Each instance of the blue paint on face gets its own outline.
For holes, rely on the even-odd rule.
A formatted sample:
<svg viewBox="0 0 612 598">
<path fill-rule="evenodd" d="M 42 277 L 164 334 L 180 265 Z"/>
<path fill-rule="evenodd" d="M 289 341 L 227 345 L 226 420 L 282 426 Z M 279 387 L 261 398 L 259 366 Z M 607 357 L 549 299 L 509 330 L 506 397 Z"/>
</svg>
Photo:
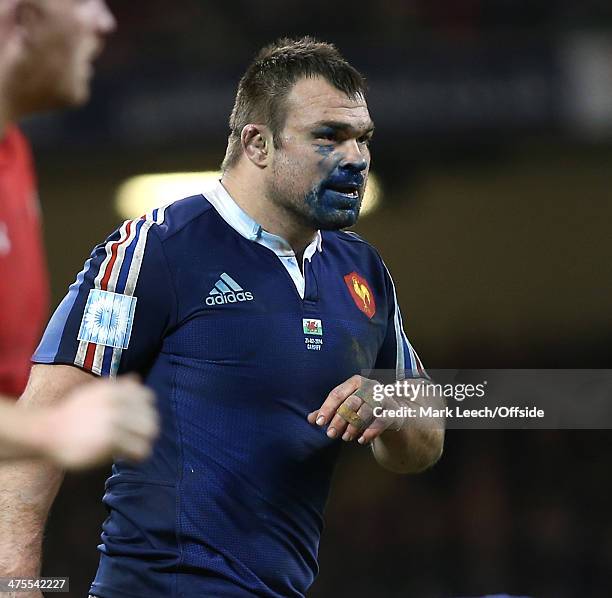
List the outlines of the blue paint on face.
<svg viewBox="0 0 612 598">
<path fill-rule="evenodd" d="M 323 157 L 324 159 L 327 158 L 336 150 L 337 130 L 329 126 L 322 126 L 313 131 L 313 137 L 317 140 L 325 139 L 331 142 L 326 144 L 319 143 L 315 143 L 315 151 Z"/>
<path fill-rule="evenodd" d="M 364 177 L 362 173 L 368 166 L 366 159 L 356 163 L 345 162 L 345 156 L 341 154 L 332 155 L 336 149 L 333 144 L 323 145 L 316 144 L 315 149 L 323 157 L 320 163 L 321 170 L 325 173 L 322 179 L 304 198 L 309 210 L 311 218 L 318 228 L 326 230 L 336 230 L 353 225 L 357 220 L 362 200 L 364 185 Z"/>
<path fill-rule="evenodd" d="M 323 157 L 324 159 L 329 157 L 334 151 L 335 149 L 334 145 L 330 144 L 315 144 L 315 151 Z"/>
</svg>

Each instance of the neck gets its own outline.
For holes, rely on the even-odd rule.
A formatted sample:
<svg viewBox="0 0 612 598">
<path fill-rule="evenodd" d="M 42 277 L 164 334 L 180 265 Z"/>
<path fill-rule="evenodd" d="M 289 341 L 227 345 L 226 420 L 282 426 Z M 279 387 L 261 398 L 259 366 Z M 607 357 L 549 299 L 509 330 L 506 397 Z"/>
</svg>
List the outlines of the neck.
<svg viewBox="0 0 612 598">
<path fill-rule="evenodd" d="M 245 212 L 268 232 L 284 238 L 289 244 L 298 257 L 303 255 L 305 248 L 314 240 L 317 230 L 304 226 L 297 222 L 295 216 L 289 211 L 278 205 L 267 197 L 261 177 L 254 177 L 240 164 L 223 173 L 221 183 L 241 209 Z"/>
</svg>

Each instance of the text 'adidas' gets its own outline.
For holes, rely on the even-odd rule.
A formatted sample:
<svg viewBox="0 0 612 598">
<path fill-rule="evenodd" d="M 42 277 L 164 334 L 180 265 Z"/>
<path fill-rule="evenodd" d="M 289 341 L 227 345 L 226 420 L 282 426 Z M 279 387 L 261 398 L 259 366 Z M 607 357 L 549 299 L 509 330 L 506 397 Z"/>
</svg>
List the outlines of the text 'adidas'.
<svg viewBox="0 0 612 598">
<path fill-rule="evenodd" d="M 254 298 L 251 292 L 245 290 L 233 279 L 226 273 L 222 273 L 220 277 L 206 299 L 206 304 L 209 306 L 248 301 L 252 301 Z"/>
</svg>

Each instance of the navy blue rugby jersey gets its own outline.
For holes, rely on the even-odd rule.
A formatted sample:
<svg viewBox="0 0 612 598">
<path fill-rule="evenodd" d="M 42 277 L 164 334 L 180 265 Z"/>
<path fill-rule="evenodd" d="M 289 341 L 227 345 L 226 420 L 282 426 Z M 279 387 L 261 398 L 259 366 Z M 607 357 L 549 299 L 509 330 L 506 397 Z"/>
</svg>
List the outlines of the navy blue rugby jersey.
<svg viewBox="0 0 612 598">
<path fill-rule="evenodd" d="M 137 371 L 157 393 L 163 428 L 152 457 L 141 465 L 116 461 L 103 498 L 110 515 L 103 525 L 100 566 L 90 593 L 101 598 L 184 597 L 302 597 L 318 573 L 317 553 L 332 470 L 341 442 L 327 438 L 325 431 L 306 422 L 306 414 L 318 408 L 331 390 L 349 377 L 370 368 L 396 369 L 398 377 L 423 377 L 422 366 L 404 334 L 392 280 L 376 250 L 355 235 L 344 232 L 320 232 L 305 251 L 302 274 L 292 250 L 284 240 L 266 232 L 236 205 L 220 183 L 207 193 L 179 201 L 123 225 L 94 251 L 52 318 L 33 360 L 38 363 L 71 364 L 102 376 Z"/>
</svg>

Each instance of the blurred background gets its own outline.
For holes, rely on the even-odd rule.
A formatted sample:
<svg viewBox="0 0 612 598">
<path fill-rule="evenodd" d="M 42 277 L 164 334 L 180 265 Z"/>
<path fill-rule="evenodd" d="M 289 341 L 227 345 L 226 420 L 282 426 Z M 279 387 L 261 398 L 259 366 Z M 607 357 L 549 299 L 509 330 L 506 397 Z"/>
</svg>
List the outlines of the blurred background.
<svg viewBox="0 0 612 598">
<path fill-rule="evenodd" d="M 117 192 L 122 183 L 139 174 L 217 170 L 224 154 L 228 118 L 239 76 L 260 46 L 280 36 L 310 34 L 334 43 L 370 81 L 369 106 L 377 128 L 373 147 L 373 170 L 380 184 L 379 201 L 355 229 L 378 247 L 395 278 L 407 334 L 429 368 L 610 368 L 612 273 L 610 226 L 612 222 L 612 4 L 604 0 L 390 0 L 282 1 L 209 3 L 198 0 L 131 2 L 109 1 L 120 25 L 100 61 L 93 100 L 84 110 L 34 119 L 25 125 L 36 151 L 54 297 L 56 306 L 93 246 L 118 225 Z M 338 468 L 320 550 L 321 573 L 309 596 L 369 596 L 435 598 L 505 592 L 536 597 L 604 597 L 612 595 L 612 519 L 609 505 L 611 440 L 609 432 L 450 431 L 443 459 L 431 472 L 415 477 L 397 477 L 378 468 L 366 451 L 347 447 Z M 52 512 L 46 545 L 45 575 L 70 575 L 72 596 L 85 596 L 97 564 L 96 546 L 104 511 L 99 502 L 107 470 L 69 477 Z"/>
</svg>

